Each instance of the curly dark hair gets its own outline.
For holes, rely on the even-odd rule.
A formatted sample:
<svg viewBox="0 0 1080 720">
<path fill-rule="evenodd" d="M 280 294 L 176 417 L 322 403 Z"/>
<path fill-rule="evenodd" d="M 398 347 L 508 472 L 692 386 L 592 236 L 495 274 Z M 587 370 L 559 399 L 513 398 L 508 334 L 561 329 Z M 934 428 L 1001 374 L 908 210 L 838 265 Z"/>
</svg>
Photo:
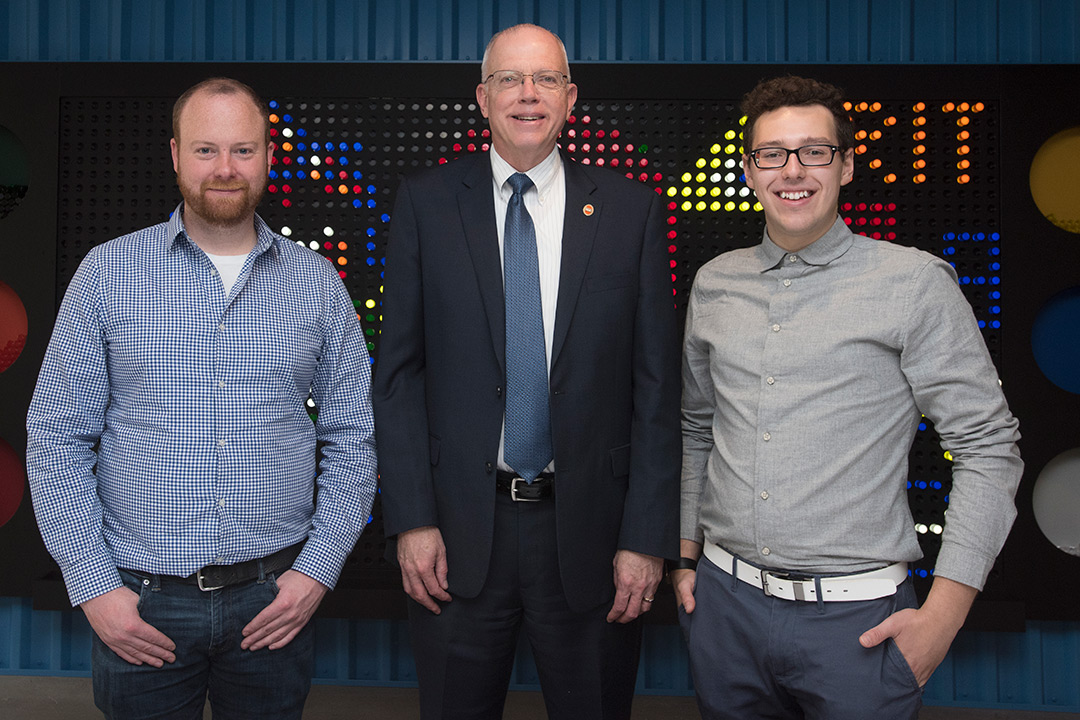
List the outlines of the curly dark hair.
<svg viewBox="0 0 1080 720">
<path fill-rule="evenodd" d="M 743 130 L 744 148 L 747 152 L 753 148 L 753 128 L 758 118 L 765 113 L 784 107 L 822 105 L 833 114 L 841 153 L 854 146 L 854 125 L 844 106 L 842 91 L 833 85 L 812 79 L 789 75 L 762 81 L 742 99 L 741 108 L 747 119 Z"/>
</svg>

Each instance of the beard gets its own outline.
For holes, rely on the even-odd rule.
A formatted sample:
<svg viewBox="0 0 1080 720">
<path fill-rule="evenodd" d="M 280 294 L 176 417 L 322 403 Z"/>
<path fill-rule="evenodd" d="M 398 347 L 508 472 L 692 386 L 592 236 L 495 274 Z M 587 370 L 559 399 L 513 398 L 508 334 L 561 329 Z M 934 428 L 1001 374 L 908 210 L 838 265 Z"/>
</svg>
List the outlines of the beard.
<svg viewBox="0 0 1080 720">
<path fill-rule="evenodd" d="M 202 220 L 208 224 L 221 227 L 229 227 L 251 222 L 255 210 L 264 195 L 268 180 L 266 177 L 257 185 L 238 180 L 232 182 L 208 180 L 202 183 L 197 189 L 185 183 L 182 175 L 177 173 L 177 183 L 184 201 L 186 211 L 194 213 Z M 229 197 L 213 197 L 208 193 L 212 190 L 240 190 L 241 192 Z"/>
</svg>

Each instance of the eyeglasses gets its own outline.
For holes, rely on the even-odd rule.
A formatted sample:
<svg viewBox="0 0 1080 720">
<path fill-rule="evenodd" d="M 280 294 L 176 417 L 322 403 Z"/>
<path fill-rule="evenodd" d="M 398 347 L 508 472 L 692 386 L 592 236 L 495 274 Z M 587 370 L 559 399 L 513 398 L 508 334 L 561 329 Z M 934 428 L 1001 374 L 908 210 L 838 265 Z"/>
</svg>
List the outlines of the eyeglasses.
<svg viewBox="0 0 1080 720">
<path fill-rule="evenodd" d="M 512 89 L 524 84 L 525 78 L 531 78 L 534 86 L 540 90 L 552 92 L 560 90 L 566 87 L 569 77 L 557 71 L 551 70 L 540 70 L 530 74 L 512 70 L 498 70 L 489 75 L 484 82 L 494 81 L 494 89 L 498 92 L 505 90 Z"/>
<path fill-rule="evenodd" d="M 829 166 L 840 148 L 832 145 L 814 144 L 800 147 L 796 149 L 789 149 L 781 147 L 767 147 L 755 149 L 749 153 L 758 169 L 777 169 L 785 166 L 793 153 L 801 164 L 806 167 Z"/>
</svg>

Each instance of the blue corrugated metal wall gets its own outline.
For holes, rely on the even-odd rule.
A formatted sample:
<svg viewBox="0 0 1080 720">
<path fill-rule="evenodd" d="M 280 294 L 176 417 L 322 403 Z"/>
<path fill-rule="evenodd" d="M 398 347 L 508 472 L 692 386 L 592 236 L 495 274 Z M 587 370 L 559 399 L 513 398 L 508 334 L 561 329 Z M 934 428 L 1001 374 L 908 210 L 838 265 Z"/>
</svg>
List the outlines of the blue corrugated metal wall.
<svg viewBox="0 0 1080 720">
<path fill-rule="evenodd" d="M 405 0 L 397 3 L 374 0 L 0 0 L 0 61 L 476 61 L 493 31 L 518 22 L 534 22 L 552 28 L 564 38 L 572 62 L 839 63 L 1076 63 L 1080 57 L 1080 3 L 1075 0 L 587 0 L 552 2 L 516 0 Z M 1080 623 L 1031 622 L 1025 633 L 962 632 L 925 692 L 928 704 L 1080 711 Z M 30 600 L 0 598 L 0 674 L 88 675 L 91 631 L 81 613 L 33 611 Z M 391 621 L 319 619 L 317 677 L 325 683 L 407 685 L 415 679 L 406 625 Z M 691 692 L 687 661 L 677 627 L 648 627 L 638 685 L 640 692 L 680 694 Z M 522 649 L 514 676 L 516 688 L 535 688 L 538 682 L 527 651 Z"/>
<path fill-rule="evenodd" d="M 1080 4 L 1073 0 L 568 0 L 546 2 L 510 0 L 5 0 L 0 3 L 0 61 L 476 61 L 493 31 L 518 22 L 534 22 L 555 30 L 565 40 L 571 61 L 811 63 L 1076 63 L 1080 49 Z"/>
<path fill-rule="evenodd" d="M 979 706 L 1031 710 L 1080 711 L 1080 636 L 1076 623 L 1029 623 L 1026 633 L 962 633 L 928 685 L 924 697 L 929 705 Z M 315 680 L 335 684 L 408 685 L 417 682 L 405 621 L 344 620 L 316 620 Z M 91 630 L 81 613 L 34 611 L 26 599 L 0 599 L 0 674 L 27 675 L 90 676 Z M 647 626 L 637 685 L 638 693 L 679 695 L 692 693 L 689 666 L 677 626 Z M 540 684 L 524 641 L 519 649 L 512 685 L 515 690 L 537 690 Z"/>
<path fill-rule="evenodd" d="M 924 697 L 926 704 L 1080 712 L 1080 633 L 1076 623 L 1032 622 L 1024 633 L 962 632 L 949 654 L 927 686 Z M 328 684 L 402 686 L 416 683 L 406 622 L 398 621 L 317 619 L 316 681 Z M 34 611 L 28 599 L 0 599 L 0 674 L 89 676 L 91 631 L 81 612 Z M 688 664 L 677 626 L 646 626 L 637 692 L 653 694 L 688 694 L 692 693 Z M 520 643 L 512 684 L 513 689 L 538 689 L 539 682 L 525 643 Z"/>
</svg>

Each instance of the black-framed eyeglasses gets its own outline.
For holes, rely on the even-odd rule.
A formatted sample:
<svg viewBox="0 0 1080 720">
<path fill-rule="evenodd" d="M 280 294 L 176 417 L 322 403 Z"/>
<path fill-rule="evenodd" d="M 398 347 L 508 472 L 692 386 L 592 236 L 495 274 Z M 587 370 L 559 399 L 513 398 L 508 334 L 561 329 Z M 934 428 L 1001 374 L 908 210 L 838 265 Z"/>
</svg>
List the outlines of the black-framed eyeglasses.
<svg viewBox="0 0 1080 720">
<path fill-rule="evenodd" d="M 778 147 L 765 147 L 752 150 L 749 154 L 758 169 L 776 169 L 784 167 L 787 163 L 791 155 L 795 155 L 800 163 L 806 167 L 829 166 L 840 148 L 834 145 L 812 144 L 793 149 Z"/>
<path fill-rule="evenodd" d="M 485 83 L 493 81 L 493 86 L 496 91 L 512 89 L 524 84 L 525 78 L 530 78 L 537 89 L 545 91 L 557 91 L 565 88 L 569 80 L 568 76 L 558 71 L 552 70 L 539 70 L 531 74 L 512 70 L 499 70 L 492 73 L 485 79 Z"/>
</svg>

